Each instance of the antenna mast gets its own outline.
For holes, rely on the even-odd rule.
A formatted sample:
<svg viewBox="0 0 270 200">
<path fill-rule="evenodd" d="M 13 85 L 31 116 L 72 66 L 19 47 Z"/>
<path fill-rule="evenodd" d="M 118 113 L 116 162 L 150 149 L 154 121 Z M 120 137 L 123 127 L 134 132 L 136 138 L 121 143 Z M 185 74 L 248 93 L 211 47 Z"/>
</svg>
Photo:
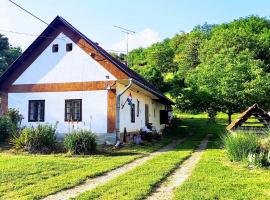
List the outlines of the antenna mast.
<svg viewBox="0 0 270 200">
<path fill-rule="evenodd" d="M 128 47 L 129 48 L 128 44 L 129 34 L 135 34 L 136 32 L 122 27 L 114 25 L 114 27 L 120 29 L 121 31 L 122 32 L 126 34 L 126 56 L 128 56 L 129 51 Z M 128 62 L 126 59 L 126 63 L 128 67 Z"/>
</svg>

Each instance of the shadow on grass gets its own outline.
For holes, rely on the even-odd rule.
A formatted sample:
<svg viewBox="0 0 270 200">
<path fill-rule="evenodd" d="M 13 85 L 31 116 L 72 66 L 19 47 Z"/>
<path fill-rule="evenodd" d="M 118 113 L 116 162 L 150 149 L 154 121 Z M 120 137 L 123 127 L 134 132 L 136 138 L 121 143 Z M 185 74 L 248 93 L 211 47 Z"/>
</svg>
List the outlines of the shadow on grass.
<svg viewBox="0 0 270 200">
<path fill-rule="evenodd" d="M 11 145 L 5 142 L 0 142 L 0 152 L 10 151 L 9 150 L 13 147 Z"/>
<path fill-rule="evenodd" d="M 222 145 L 220 138 L 226 131 L 227 121 L 224 119 L 218 119 L 214 122 L 209 122 L 208 118 L 184 118 L 179 120 L 177 120 L 175 125 L 178 130 L 179 131 L 187 133 L 191 133 L 194 135 L 188 139 L 190 142 L 194 142 L 196 143 L 202 140 L 207 134 L 212 134 L 211 138 L 209 138 L 209 142 L 207 148 L 210 149 L 219 149 Z"/>
</svg>

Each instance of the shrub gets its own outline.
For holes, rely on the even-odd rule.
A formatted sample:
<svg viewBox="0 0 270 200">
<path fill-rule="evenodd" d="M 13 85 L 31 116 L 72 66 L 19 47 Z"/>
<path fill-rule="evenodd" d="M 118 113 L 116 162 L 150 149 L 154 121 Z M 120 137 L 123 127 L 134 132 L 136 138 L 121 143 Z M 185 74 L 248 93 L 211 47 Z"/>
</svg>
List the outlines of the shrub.
<svg viewBox="0 0 270 200">
<path fill-rule="evenodd" d="M 15 129 L 16 128 L 9 117 L 4 115 L 5 116 L 0 117 L 0 142 L 4 142 L 12 133 Z"/>
<path fill-rule="evenodd" d="M 11 108 L 5 113 L 5 116 L 9 117 L 9 118 L 16 127 L 19 128 L 22 120 L 23 118 L 23 117 L 19 112 L 17 109 Z"/>
<path fill-rule="evenodd" d="M 250 164 L 261 167 L 264 166 L 269 166 L 270 164 L 270 139 L 269 134 L 266 134 L 260 137 L 260 148 L 255 152 L 249 154 L 249 160 Z"/>
<path fill-rule="evenodd" d="M 18 129 L 19 131 L 20 124 L 22 119 L 23 119 L 22 115 L 20 115 L 18 110 L 14 109 L 9 109 L 5 114 L 4 116 L 0 117 L 0 142 L 4 142 L 7 139 L 13 134 L 17 132 Z"/>
<path fill-rule="evenodd" d="M 13 136 L 11 140 L 11 144 L 13 144 L 15 148 L 20 149 L 26 150 L 32 152 L 43 152 L 45 153 L 50 152 L 54 149 L 56 141 L 55 133 L 56 131 L 56 125 L 51 125 L 47 124 L 41 125 L 43 124 L 38 124 L 37 127 L 30 126 L 25 128 L 18 132 L 18 134 Z"/>
<path fill-rule="evenodd" d="M 96 141 L 97 139 L 95 134 L 89 131 L 85 130 L 76 130 L 78 131 L 74 131 L 66 135 L 64 139 L 64 146 L 67 151 L 72 154 L 88 154 L 94 152 L 96 149 L 97 144 Z"/>
<path fill-rule="evenodd" d="M 254 153 L 259 149 L 260 145 L 259 137 L 255 134 L 253 133 L 237 132 L 235 133 L 226 135 L 223 138 L 224 145 L 231 160 L 236 161 L 242 161 L 248 158 L 248 156 L 250 153 Z"/>
</svg>

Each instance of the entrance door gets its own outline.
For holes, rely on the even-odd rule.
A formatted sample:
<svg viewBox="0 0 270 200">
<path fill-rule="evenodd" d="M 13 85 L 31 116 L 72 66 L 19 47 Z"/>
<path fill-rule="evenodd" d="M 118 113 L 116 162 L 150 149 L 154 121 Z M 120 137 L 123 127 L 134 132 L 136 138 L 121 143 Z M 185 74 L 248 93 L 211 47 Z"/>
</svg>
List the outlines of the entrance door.
<svg viewBox="0 0 270 200">
<path fill-rule="evenodd" d="M 149 124 L 149 108 L 148 104 L 145 104 L 145 125 Z"/>
</svg>

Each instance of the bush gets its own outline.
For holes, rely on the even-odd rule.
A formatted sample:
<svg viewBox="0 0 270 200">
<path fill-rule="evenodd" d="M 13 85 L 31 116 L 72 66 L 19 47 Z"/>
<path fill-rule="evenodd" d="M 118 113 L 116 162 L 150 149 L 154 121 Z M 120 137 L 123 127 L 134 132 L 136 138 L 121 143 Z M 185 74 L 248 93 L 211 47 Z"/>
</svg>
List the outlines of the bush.
<svg viewBox="0 0 270 200">
<path fill-rule="evenodd" d="M 13 124 L 18 128 L 20 127 L 21 122 L 23 118 L 23 117 L 19 112 L 17 109 L 11 108 L 5 113 L 5 116 L 9 117 Z"/>
<path fill-rule="evenodd" d="M 20 131 L 19 131 L 17 135 L 14 135 L 12 139 L 11 140 L 11 144 L 13 144 L 16 149 L 21 149 L 32 152 L 41 152 L 46 153 L 50 152 L 54 149 L 56 141 L 55 133 L 56 131 L 56 124 L 55 126 L 47 124 L 41 125 L 43 124 L 38 124 L 35 128 L 32 126 L 26 127 Z"/>
<path fill-rule="evenodd" d="M 97 139 L 95 134 L 89 131 L 85 130 L 76 130 L 78 131 L 74 131 L 66 135 L 64 139 L 64 146 L 67 151 L 72 154 L 86 154 L 93 153 L 96 149 L 97 144 L 96 141 Z"/>
<path fill-rule="evenodd" d="M 260 137 L 260 148 L 255 152 L 249 154 L 249 160 L 250 164 L 261 167 L 264 166 L 269 166 L 270 164 L 270 136 L 269 134 L 265 134 Z"/>
<path fill-rule="evenodd" d="M 4 142 L 7 139 L 13 134 L 17 132 L 18 129 L 19 131 L 20 124 L 22 119 L 23 119 L 22 115 L 20 115 L 18 110 L 14 109 L 9 109 L 5 114 L 4 116 L 0 117 L 0 142 Z"/>
<path fill-rule="evenodd" d="M 248 155 L 256 152 L 260 147 L 260 142 L 259 138 L 256 134 L 252 133 L 239 132 L 235 132 L 237 133 L 229 134 L 223 137 L 223 141 L 228 154 L 230 159 L 234 161 L 242 161 L 248 158 Z"/>
<path fill-rule="evenodd" d="M 13 132 L 16 128 L 16 126 L 12 123 L 11 119 L 7 116 L 4 116 L 0 117 L 0 142 L 4 142 Z"/>
</svg>

